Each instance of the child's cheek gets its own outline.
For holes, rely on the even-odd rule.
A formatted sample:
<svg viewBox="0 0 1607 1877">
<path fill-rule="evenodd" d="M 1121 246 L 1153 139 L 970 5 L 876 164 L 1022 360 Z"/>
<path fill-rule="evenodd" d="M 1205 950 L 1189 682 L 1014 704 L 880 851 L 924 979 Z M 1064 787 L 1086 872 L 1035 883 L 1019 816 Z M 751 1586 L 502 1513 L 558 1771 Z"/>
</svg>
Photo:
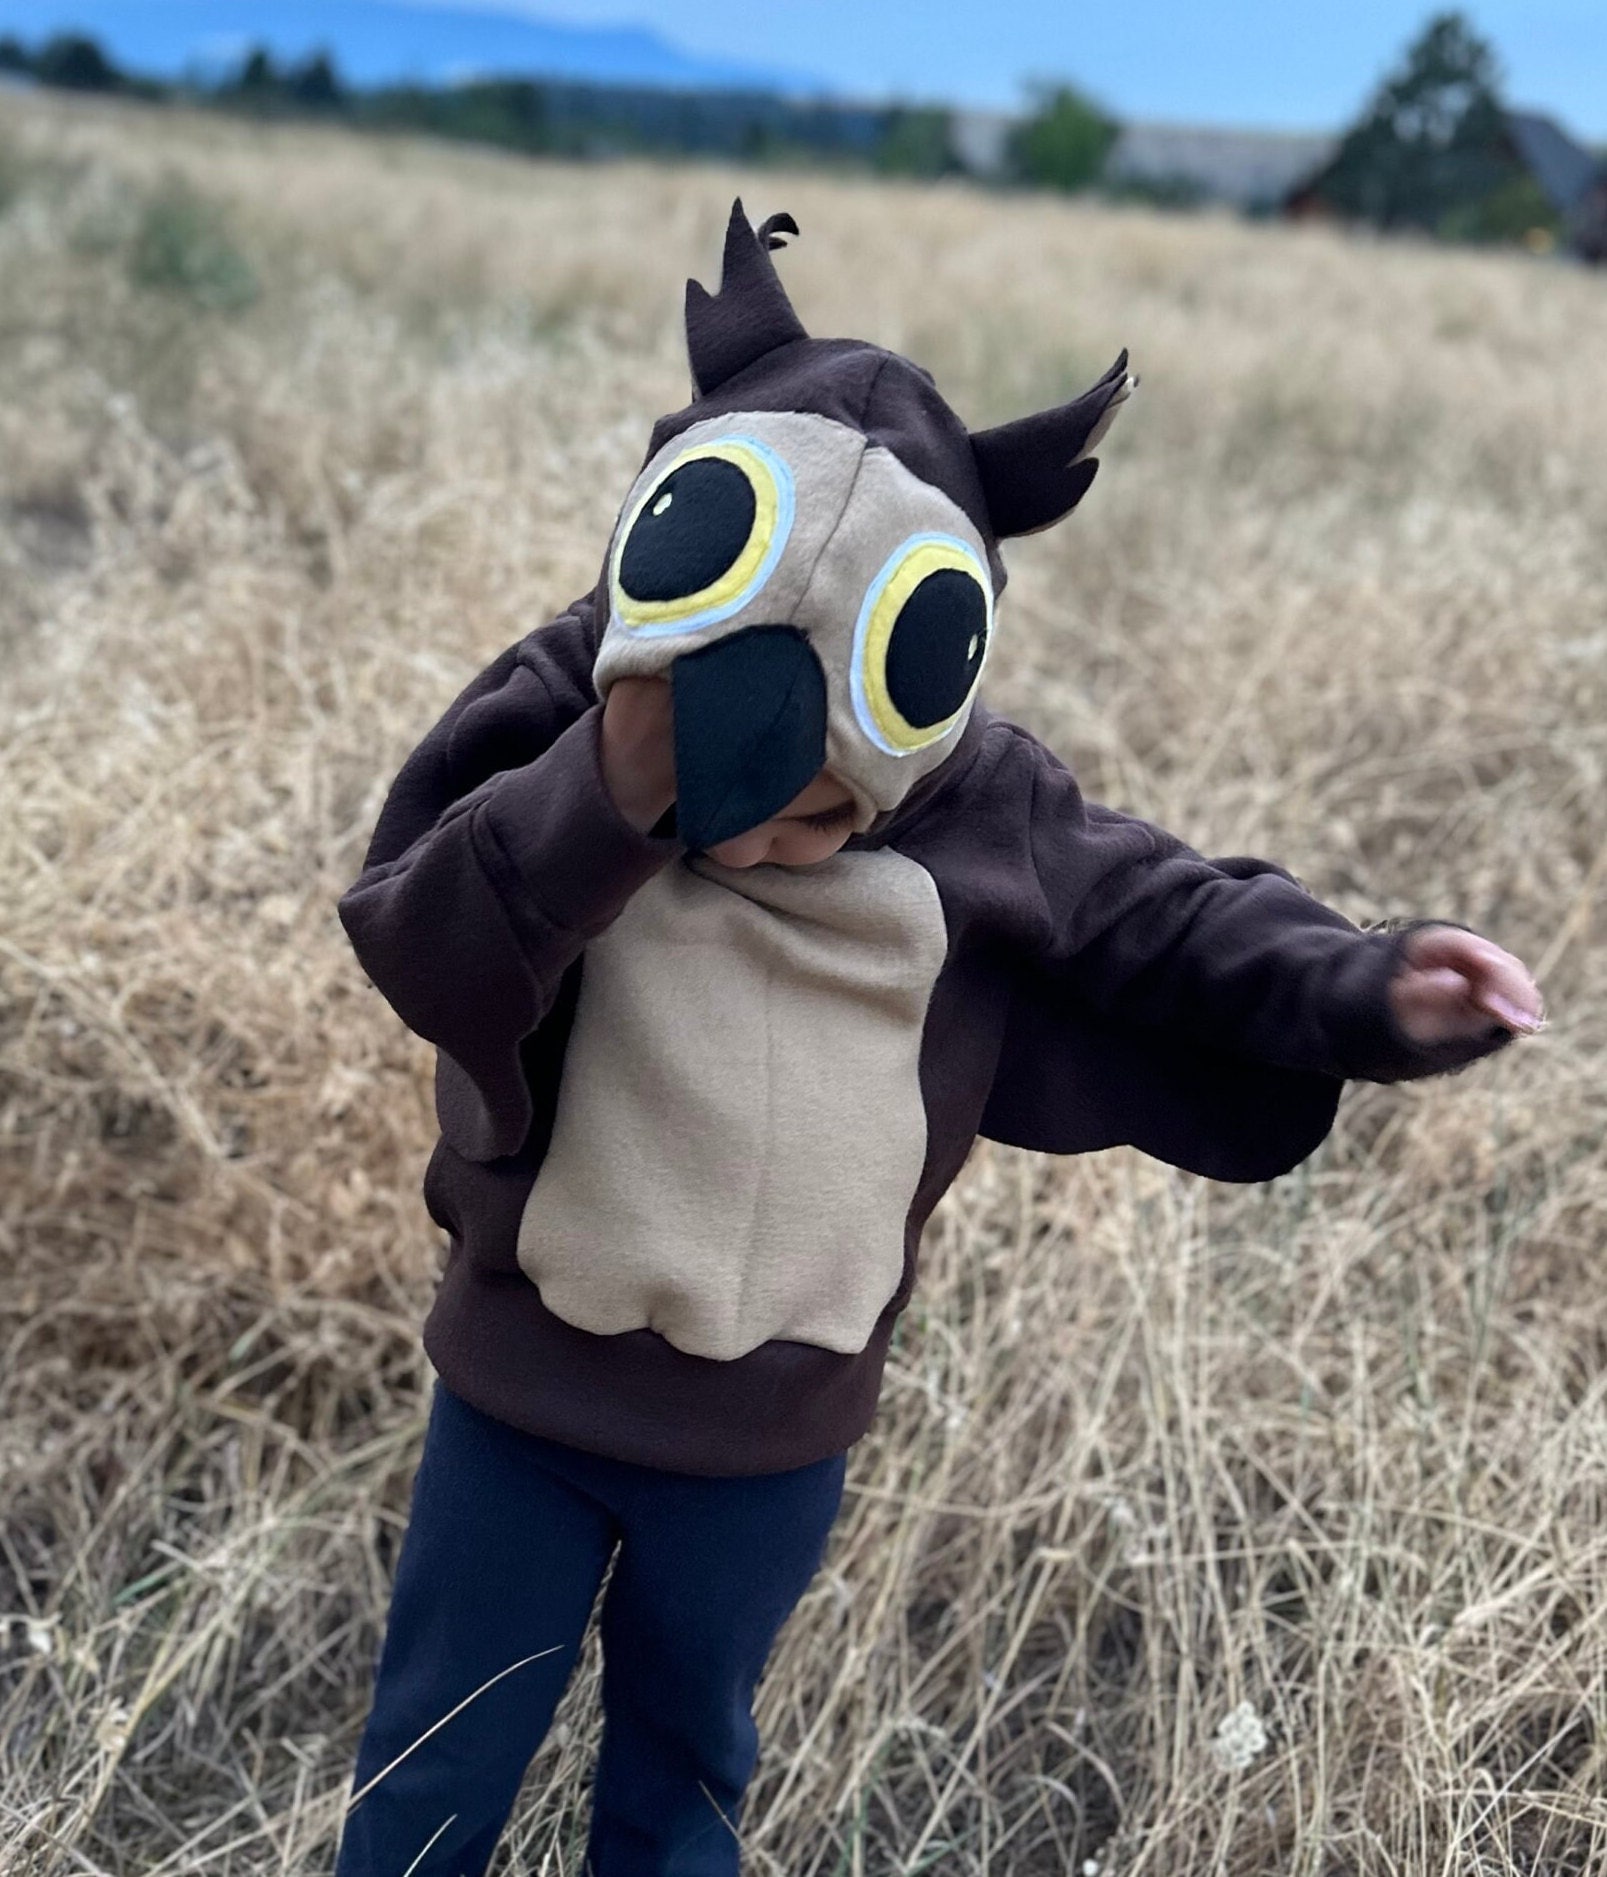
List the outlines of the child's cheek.
<svg viewBox="0 0 1607 1877">
<path fill-rule="evenodd" d="M 770 857 L 772 840 L 765 827 L 761 826 L 708 849 L 710 856 L 717 864 L 735 869 L 741 869 L 759 863 Z"/>
</svg>

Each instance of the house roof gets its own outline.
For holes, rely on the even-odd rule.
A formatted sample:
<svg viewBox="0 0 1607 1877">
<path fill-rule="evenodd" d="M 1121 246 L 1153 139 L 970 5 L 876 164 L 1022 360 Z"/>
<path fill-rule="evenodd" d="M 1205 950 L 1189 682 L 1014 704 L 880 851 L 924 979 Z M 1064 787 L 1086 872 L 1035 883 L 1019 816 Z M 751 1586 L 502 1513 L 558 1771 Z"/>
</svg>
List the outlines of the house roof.
<svg viewBox="0 0 1607 1877">
<path fill-rule="evenodd" d="M 1013 112 L 956 107 L 949 114 L 950 144 L 957 158 L 967 170 L 980 175 L 996 175 L 1004 170 L 1009 133 L 1021 119 Z"/>
<path fill-rule="evenodd" d="M 1596 154 L 1577 142 L 1548 115 L 1530 111 L 1507 111 L 1502 115 L 1516 155 L 1560 213 L 1567 215 L 1584 197 L 1594 179 L 1607 175 L 1607 167 Z M 1298 191 L 1319 187 L 1327 175 L 1332 149 L 1306 170 L 1295 175 L 1283 192 L 1286 199 Z"/>
<path fill-rule="evenodd" d="M 1287 201 L 1295 192 L 1320 184 L 1340 144 L 1337 134 L 1261 131 L 1155 122 L 1134 122 L 1123 125 L 1104 167 L 1107 179 L 1191 183 L 1205 196 L 1246 208 Z M 1607 181 L 1607 165 L 1546 114 L 1535 111 L 1508 111 L 1504 116 L 1516 155 L 1562 214 L 1570 214 L 1596 179 Z M 1004 169 L 1007 135 L 1020 118 L 1011 112 L 957 109 L 950 116 L 951 144 L 964 167 L 976 174 L 998 174 Z"/>
<path fill-rule="evenodd" d="M 1134 123 L 1124 126 L 1105 165 L 1108 178 L 1151 181 L 1187 180 L 1208 196 L 1244 207 L 1275 201 L 1329 160 L 1339 141 L 1334 136 L 1317 133 L 1266 132 L 1162 123 Z"/>
<path fill-rule="evenodd" d="M 1552 118 L 1538 112 L 1507 112 L 1506 125 L 1517 153 L 1554 206 L 1565 215 L 1575 207 L 1602 166 L 1596 156 L 1569 136 Z"/>
</svg>

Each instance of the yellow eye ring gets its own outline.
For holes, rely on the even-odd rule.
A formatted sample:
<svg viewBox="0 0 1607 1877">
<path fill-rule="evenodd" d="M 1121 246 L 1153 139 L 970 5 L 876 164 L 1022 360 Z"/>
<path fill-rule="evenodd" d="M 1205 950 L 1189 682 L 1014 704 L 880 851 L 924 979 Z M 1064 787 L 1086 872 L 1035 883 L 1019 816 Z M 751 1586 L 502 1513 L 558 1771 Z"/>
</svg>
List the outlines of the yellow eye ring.
<svg viewBox="0 0 1607 1877">
<path fill-rule="evenodd" d="M 878 748 L 891 755 L 908 755 L 931 746 L 951 730 L 973 695 L 992 632 L 993 596 L 991 583 L 973 548 L 958 537 L 930 532 L 907 540 L 888 558 L 867 592 L 856 623 L 849 684 L 860 728 Z M 982 594 L 984 610 L 980 646 L 973 642 L 965 655 L 977 657 L 976 669 L 959 705 L 941 721 L 922 725 L 911 725 L 894 701 L 888 682 L 888 661 L 893 635 L 906 603 L 928 577 L 943 570 L 957 571 L 974 579 Z"/>
<path fill-rule="evenodd" d="M 724 619 L 737 611 L 768 578 L 783 551 L 796 512 L 793 479 L 784 461 L 768 446 L 751 437 L 735 436 L 703 444 L 675 458 L 633 504 L 615 542 L 610 564 L 610 581 L 615 613 L 621 623 L 645 637 L 685 632 Z M 747 541 L 731 565 L 712 583 L 688 595 L 664 600 L 640 600 L 625 592 L 620 579 L 621 560 L 637 520 L 658 501 L 668 479 L 691 462 L 709 459 L 729 462 L 743 474 L 752 490 L 756 512 Z"/>
</svg>

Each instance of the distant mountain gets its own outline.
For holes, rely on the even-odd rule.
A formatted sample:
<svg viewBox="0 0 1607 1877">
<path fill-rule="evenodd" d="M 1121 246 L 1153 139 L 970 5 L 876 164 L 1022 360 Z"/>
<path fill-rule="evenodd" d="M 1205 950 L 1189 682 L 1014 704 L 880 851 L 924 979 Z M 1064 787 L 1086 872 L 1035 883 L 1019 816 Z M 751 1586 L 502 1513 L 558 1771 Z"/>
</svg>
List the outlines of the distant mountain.
<svg viewBox="0 0 1607 1877">
<path fill-rule="evenodd" d="M 811 75 L 742 65 L 685 51 L 649 28 L 630 26 L 590 28 L 549 21 L 515 11 L 391 0 L 170 0 L 0 0 L 0 34 L 13 33 L 30 45 L 56 31 L 79 31 L 93 36 L 126 70 L 158 77 L 178 77 L 187 72 L 213 76 L 234 66 L 247 46 L 263 42 L 278 59 L 297 59 L 318 48 L 330 50 L 345 81 L 364 86 L 411 80 L 440 85 L 480 75 L 535 75 L 662 87 L 764 90 L 795 97 L 825 95 L 830 87 Z"/>
</svg>

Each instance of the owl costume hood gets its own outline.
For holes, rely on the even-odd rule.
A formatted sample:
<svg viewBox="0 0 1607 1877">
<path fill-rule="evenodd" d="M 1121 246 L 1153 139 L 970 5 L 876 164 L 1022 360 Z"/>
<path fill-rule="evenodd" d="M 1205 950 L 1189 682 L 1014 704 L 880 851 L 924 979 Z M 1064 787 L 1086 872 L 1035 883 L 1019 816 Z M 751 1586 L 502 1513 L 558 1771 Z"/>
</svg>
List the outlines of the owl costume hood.
<svg viewBox="0 0 1607 1877">
<path fill-rule="evenodd" d="M 978 1137 L 1064 1155 L 1126 1144 L 1192 1173 L 1236 1182 L 1277 1177 L 1322 1143 L 1348 1078 L 1395 1081 L 1457 1069 L 1512 1040 L 1499 1023 L 1472 1041 L 1422 1046 L 1401 1031 L 1386 993 L 1413 921 L 1362 931 L 1270 859 L 1205 856 L 1156 824 L 1088 800 L 1059 756 L 977 698 L 1004 579 L 999 540 L 1054 524 L 1088 491 L 1095 445 L 1134 384 L 1124 355 L 1077 401 L 980 434 L 969 432 L 918 365 L 861 341 L 810 339 L 783 294 L 768 252 L 786 216 L 752 230 L 736 205 L 718 295 L 687 288 L 694 401 L 659 424 L 614 528 L 597 588 L 506 648 L 464 688 L 401 766 L 339 915 L 366 974 L 406 1025 L 436 1046 L 436 1140 L 423 1197 L 448 1254 L 422 1340 L 447 1387 L 508 1424 L 603 1455 L 712 1477 L 794 1469 L 850 1447 L 872 1421 L 893 1329 L 916 1287 L 922 1229 Z M 665 674 L 673 689 L 677 799 L 673 818 L 644 834 L 620 814 L 603 776 L 600 729 L 609 686 L 626 674 Z M 826 765 L 853 793 L 856 832 L 816 865 L 725 868 L 706 850 L 781 810 Z"/>
<path fill-rule="evenodd" d="M 730 213 L 719 294 L 687 282 L 686 329 L 696 399 L 659 423 L 613 534 L 604 582 L 608 622 L 592 676 L 601 697 L 619 675 L 668 675 L 673 685 L 678 829 L 690 848 L 710 847 L 771 817 L 827 766 L 853 793 L 857 833 L 895 810 L 915 783 L 946 760 L 963 734 L 993 636 L 995 602 L 1006 581 L 998 540 L 1046 528 L 1076 507 L 1098 470 L 1091 452 L 1136 383 L 1123 352 L 1097 385 L 1071 403 L 992 430 L 969 432 L 919 365 L 864 341 L 808 337 L 769 258 L 794 219 L 775 214 L 753 231 L 738 199 Z"/>
</svg>

